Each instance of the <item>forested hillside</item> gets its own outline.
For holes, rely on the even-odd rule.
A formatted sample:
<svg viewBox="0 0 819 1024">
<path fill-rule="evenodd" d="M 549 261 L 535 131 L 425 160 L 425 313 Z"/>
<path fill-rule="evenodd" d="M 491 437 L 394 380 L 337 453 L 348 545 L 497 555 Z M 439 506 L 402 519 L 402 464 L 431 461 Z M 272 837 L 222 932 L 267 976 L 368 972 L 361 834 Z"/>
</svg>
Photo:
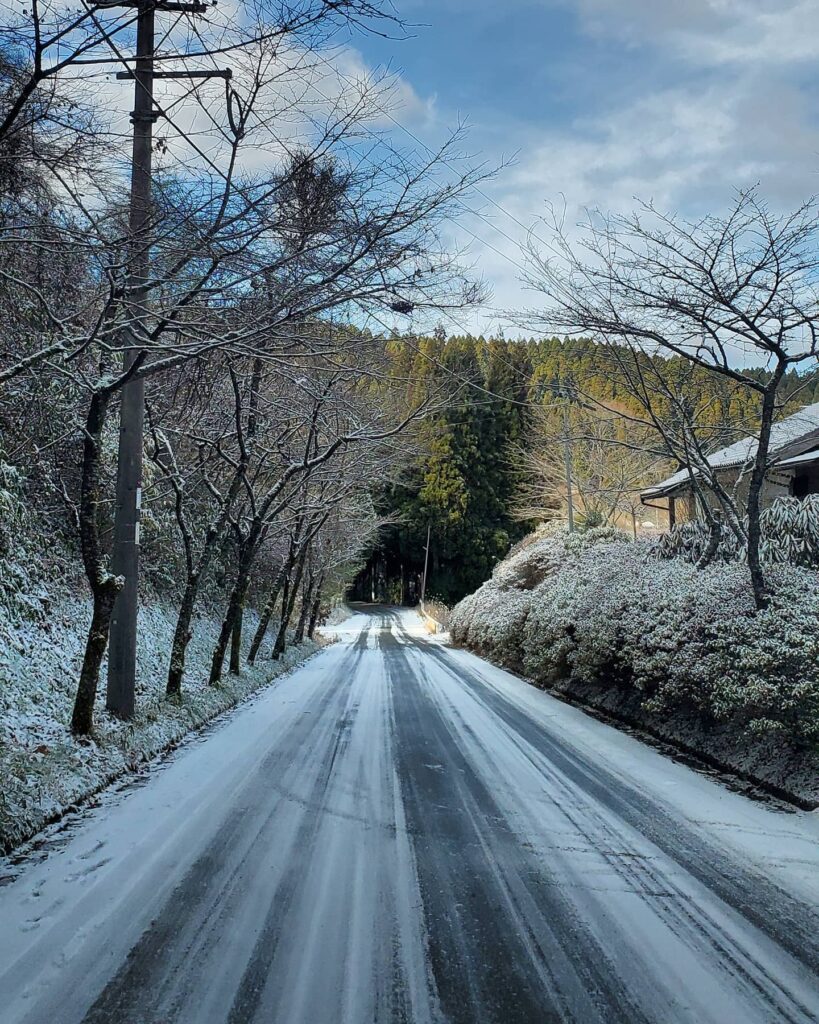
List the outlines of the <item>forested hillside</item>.
<svg viewBox="0 0 819 1024">
<path fill-rule="evenodd" d="M 585 428 L 582 410 L 592 408 L 592 419 L 607 408 L 639 420 L 645 413 L 612 348 L 589 339 L 553 338 L 523 340 L 445 335 L 441 332 L 432 337 L 399 339 L 392 345 L 393 373 L 428 395 L 442 388 L 452 397 L 443 410 L 429 415 L 414 434 L 415 453 L 410 466 L 388 485 L 374 488 L 378 511 L 388 519 L 352 590 L 356 597 L 414 603 L 419 596 L 428 528 L 430 541 L 427 594 L 450 603 L 458 600 L 488 578 L 493 567 L 533 525 L 520 511 L 516 497 L 525 481 L 526 465 L 520 454 L 532 445 L 538 413 L 556 424 L 553 443 L 560 450 L 561 417 L 564 407 L 575 437 Z M 697 425 L 712 450 L 755 431 L 758 420 L 758 395 L 712 373 L 659 355 L 652 358 L 695 410 Z M 789 372 L 781 386 L 784 413 L 819 399 L 819 376 Z M 642 469 L 649 484 L 658 464 L 646 462 Z M 625 449 L 620 447 L 611 458 L 622 461 Z M 750 372 L 764 381 L 765 369 Z M 678 468 L 670 461 L 663 468 Z"/>
</svg>

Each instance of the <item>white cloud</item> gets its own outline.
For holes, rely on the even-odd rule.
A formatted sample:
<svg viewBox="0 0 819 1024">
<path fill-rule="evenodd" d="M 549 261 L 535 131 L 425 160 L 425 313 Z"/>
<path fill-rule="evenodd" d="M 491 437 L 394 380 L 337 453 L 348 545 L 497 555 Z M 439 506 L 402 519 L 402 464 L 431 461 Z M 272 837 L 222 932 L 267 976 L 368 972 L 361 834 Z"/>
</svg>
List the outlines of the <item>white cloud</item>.
<svg viewBox="0 0 819 1024">
<path fill-rule="evenodd" d="M 467 216 L 462 223 L 491 244 L 483 245 L 460 233 L 495 290 L 495 307 L 526 306 L 535 300 L 518 285 L 520 249 L 526 233 L 515 220 L 532 225 L 548 201 L 558 206 L 565 202 L 568 222 L 578 219 L 584 206 L 623 211 L 633 208 L 635 197 L 654 200 L 659 208 L 691 214 L 720 210 L 735 188 L 760 182 L 761 192 L 779 207 L 794 206 L 819 188 L 819 119 L 796 74 L 809 59 L 819 59 L 819 2 L 808 0 L 538 0 L 574 9 L 585 31 L 613 46 L 633 46 L 632 83 L 600 81 L 598 107 L 559 129 L 518 120 L 528 112 L 515 111 L 503 127 L 503 147 L 521 150 L 518 163 L 485 188 L 516 220 L 485 204 L 490 223 Z M 271 81 L 271 107 L 283 111 L 275 129 L 283 147 L 307 135 L 335 103 L 353 103 L 358 92 L 353 84 L 379 79 L 356 49 L 341 46 L 306 71 L 297 85 Z M 394 74 L 381 82 L 387 89 L 370 112 L 368 130 L 392 132 L 397 146 L 408 143 L 392 122 L 389 114 L 427 142 L 443 122 L 434 97 L 426 98 L 403 76 Z M 203 110 L 179 111 L 179 125 L 219 152 Z M 130 84 L 112 84 L 104 90 L 112 108 L 122 112 L 115 126 L 127 139 Z M 282 152 L 270 143 L 245 155 L 243 166 L 248 171 L 267 170 Z M 171 140 L 167 161 L 184 163 L 191 156 L 181 140 Z M 310 118 L 287 106 L 287 89 L 310 110 Z M 212 109 L 219 117 L 224 94 L 211 85 Z M 473 148 L 494 144 L 490 133 Z M 179 85 L 164 84 L 169 96 Z M 240 72 L 234 82 L 241 89 Z"/>
<path fill-rule="evenodd" d="M 421 97 L 410 82 L 398 72 L 387 69 L 373 69 L 368 65 L 359 51 L 349 46 L 335 52 L 327 64 L 332 64 L 332 69 L 325 64 L 326 76 L 324 85 L 339 94 L 354 83 L 369 84 L 378 90 L 378 95 L 373 97 L 373 114 L 370 123 L 382 128 L 392 124 L 394 119 L 408 126 L 423 126 L 435 121 L 437 98 L 433 95 L 425 98 Z"/>
<path fill-rule="evenodd" d="M 731 86 L 715 82 L 697 91 L 675 87 L 641 99 L 618 111 L 575 121 L 567 131 L 546 133 L 508 178 L 512 188 L 544 188 L 544 197 L 555 198 L 561 192 L 571 197 L 572 205 L 622 209 L 633 204 L 633 198 L 654 199 L 661 206 L 690 209 L 714 204 L 729 188 L 760 183 L 764 192 L 785 205 L 802 199 L 816 187 L 819 167 L 819 128 L 808 119 L 800 92 L 784 83 L 764 84 L 757 80 L 744 80 Z"/>
<path fill-rule="evenodd" d="M 719 211 L 731 201 L 734 189 L 759 184 L 761 194 L 776 208 L 793 208 L 819 189 L 819 126 L 804 96 L 792 85 L 751 75 L 729 82 L 712 80 L 696 88 L 669 88 L 638 99 L 617 110 L 580 118 L 561 130 L 532 131 L 516 166 L 508 169 L 488 191 L 503 208 L 548 241 L 546 225 L 535 223 L 550 203 L 558 211 L 565 209 L 565 222 L 569 227 L 583 218 L 585 207 L 624 213 L 634 208 L 636 199 L 654 202 L 659 209 L 691 216 Z M 471 220 L 468 225 L 507 257 L 473 241 L 472 250 L 495 289 L 494 306 L 510 309 L 536 305 L 536 298 L 519 283 L 521 250 L 487 223 Z M 521 243 L 527 234 L 513 220 L 490 208 L 492 222 Z"/>
<path fill-rule="evenodd" d="M 813 98 L 801 77 L 808 61 L 819 59 L 819 4 L 812 0 L 717 0 L 545 0 L 575 11 L 582 31 L 598 45 L 629 48 L 631 80 L 599 78 L 595 107 L 556 129 L 532 121 L 505 144 L 521 149 L 517 165 L 505 171 L 487 191 L 512 217 L 487 206 L 491 223 L 470 219 L 466 224 L 490 244 L 471 241 L 471 251 L 496 292 L 493 306 L 510 309 L 537 305 L 537 297 L 520 285 L 521 243 L 527 234 L 515 221 L 534 226 L 540 237 L 548 238 L 545 224 L 535 224 L 550 203 L 572 225 L 583 218 L 585 207 L 627 213 L 638 200 L 653 201 L 659 209 L 691 216 L 720 212 L 732 199 L 735 189 L 756 185 L 774 208 L 791 209 L 819 190 L 819 122 Z M 583 47 L 576 50 L 575 65 L 594 77 L 594 63 L 585 68 Z M 497 322 L 497 314 L 488 313 L 486 323 Z"/>
<path fill-rule="evenodd" d="M 241 147 L 237 169 L 248 174 L 265 174 L 297 147 L 318 143 L 353 111 L 360 113 L 360 123 L 352 128 L 352 136 L 362 131 L 377 133 L 394 127 L 389 115 L 419 130 L 436 121 L 435 98 L 424 100 L 401 75 L 368 66 L 359 51 L 347 46 L 321 52 L 279 47 L 274 61 L 265 61 L 258 49 L 232 53 L 229 60 L 233 74 L 231 86 L 241 98 L 246 97 L 261 66 L 264 83 L 254 100 L 248 135 Z M 169 116 L 157 119 L 153 136 L 163 144 L 155 158 L 155 166 L 177 173 L 206 171 L 218 176 L 227 164 L 230 146 L 225 87 L 221 80 L 199 83 L 193 93 L 188 80 L 156 80 L 154 88 L 156 103 Z M 95 107 L 110 138 L 109 156 L 127 172 L 132 132 L 129 115 L 133 102 L 133 82 L 116 80 L 117 65 L 109 72 L 97 74 L 90 82 L 84 68 L 68 69 L 62 77 L 79 98 Z M 213 66 L 201 59 L 179 64 L 190 69 Z"/>
<path fill-rule="evenodd" d="M 596 35 L 615 36 L 625 42 L 669 47 L 694 64 L 711 65 L 752 62 L 771 64 L 782 64 L 815 59 L 819 54 L 819 6 L 813 0 L 697 0 L 670 2 L 660 0 L 566 0 L 579 14 L 585 28 Z"/>
</svg>

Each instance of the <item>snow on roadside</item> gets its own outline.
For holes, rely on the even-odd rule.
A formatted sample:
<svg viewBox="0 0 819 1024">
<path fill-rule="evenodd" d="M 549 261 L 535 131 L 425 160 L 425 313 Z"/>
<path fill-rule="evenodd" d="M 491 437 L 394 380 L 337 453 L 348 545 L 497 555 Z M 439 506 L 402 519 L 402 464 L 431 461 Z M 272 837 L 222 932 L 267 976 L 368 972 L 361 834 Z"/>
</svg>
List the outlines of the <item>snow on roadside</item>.
<svg viewBox="0 0 819 1024">
<path fill-rule="evenodd" d="M 649 547 L 608 529 L 571 534 L 548 526 L 530 535 L 494 570 L 493 577 L 452 609 L 452 641 L 521 673 L 534 682 L 639 727 L 744 778 L 811 807 L 819 806 L 819 573 L 796 565 L 774 564 L 766 567 L 772 598 L 767 609 L 756 612 L 746 567 L 717 562 L 701 570 L 681 559 L 660 560 Z"/>
<path fill-rule="evenodd" d="M 164 697 L 165 675 L 176 613 L 172 606 L 158 602 L 140 608 L 137 715 L 133 722 L 122 722 L 105 713 L 105 665 L 95 713 L 96 728 L 93 740 L 81 743 L 70 734 L 69 723 L 90 611 L 86 598 L 65 592 L 51 605 L 20 615 L 20 608 L 0 603 L 0 799 L 0 850 L 8 851 L 119 776 L 172 747 L 190 733 L 314 653 L 321 644 L 311 641 L 289 650 L 276 663 L 264 658 L 252 670 L 244 666 L 241 677 L 226 676 L 219 687 L 207 686 L 211 654 L 220 623 L 214 613 L 198 616 L 189 650 L 181 703 L 168 702 Z M 252 636 L 256 624 L 251 613 L 246 614 L 245 636 Z"/>
</svg>

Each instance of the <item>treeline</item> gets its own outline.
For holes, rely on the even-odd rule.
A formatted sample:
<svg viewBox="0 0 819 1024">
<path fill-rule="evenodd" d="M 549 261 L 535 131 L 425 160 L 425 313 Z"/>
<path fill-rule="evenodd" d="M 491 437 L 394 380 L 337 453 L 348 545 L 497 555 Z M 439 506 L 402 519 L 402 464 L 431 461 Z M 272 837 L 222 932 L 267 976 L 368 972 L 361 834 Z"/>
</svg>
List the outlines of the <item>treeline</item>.
<svg viewBox="0 0 819 1024">
<path fill-rule="evenodd" d="M 426 418 L 416 435 L 417 454 L 398 482 L 376 490 L 378 511 L 391 521 L 380 529 L 379 538 L 351 591 L 357 598 L 413 603 L 419 599 L 429 529 L 427 594 L 452 604 L 477 588 L 490 574 L 494 566 L 533 525 L 520 511 L 531 464 L 523 455 L 537 445 L 551 444 L 562 474 L 562 417 L 565 409 L 573 436 L 578 484 L 582 490 L 582 458 L 591 420 L 620 411 L 626 420 L 642 420 L 646 414 L 613 348 L 585 338 L 552 337 L 522 341 L 466 336 L 450 336 L 438 331 L 433 337 L 396 339 L 391 346 L 395 372 L 428 395 L 443 386 L 452 394 L 448 408 Z M 696 424 L 712 450 L 755 431 L 759 418 L 759 395 L 726 379 L 674 357 L 640 354 L 639 360 L 658 367 L 680 397 L 696 410 Z M 784 413 L 819 399 L 819 377 L 790 370 L 780 385 Z M 627 448 L 608 445 L 606 459 L 619 463 L 620 476 L 630 473 L 656 473 L 658 464 L 672 472 L 677 466 L 669 453 L 666 462 L 644 458 L 637 464 Z M 635 490 L 651 479 L 631 479 L 630 501 L 639 501 Z M 765 381 L 767 370 L 751 368 L 748 374 Z M 543 422 L 555 427 L 544 442 Z M 639 438 L 650 449 L 646 428 Z M 662 440 L 652 431 L 655 446 Z"/>
<path fill-rule="evenodd" d="M 523 342 L 532 369 L 531 392 L 542 401 L 549 398 L 548 386 L 556 382 L 576 387 L 581 394 L 625 409 L 641 416 L 645 410 L 635 398 L 633 387 L 624 377 L 621 364 L 612 355 L 613 348 L 590 339 L 551 337 Z M 754 432 L 759 416 L 759 397 L 752 392 L 699 366 L 692 367 L 683 359 L 659 353 L 652 356 L 642 352 L 641 359 L 662 367 L 664 375 L 678 382 L 680 391 L 700 407 L 699 422 L 704 426 L 725 427 L 728 434 L 739 435 Z M 819 376 L 792 369 L 785 373 L 781 385 L 781 395 L 787 411 L 819 400 Z M 763 382 L 770 378 L 770 370 L 751 366 L 745 371 L 749 377 Z"/>
</svg>

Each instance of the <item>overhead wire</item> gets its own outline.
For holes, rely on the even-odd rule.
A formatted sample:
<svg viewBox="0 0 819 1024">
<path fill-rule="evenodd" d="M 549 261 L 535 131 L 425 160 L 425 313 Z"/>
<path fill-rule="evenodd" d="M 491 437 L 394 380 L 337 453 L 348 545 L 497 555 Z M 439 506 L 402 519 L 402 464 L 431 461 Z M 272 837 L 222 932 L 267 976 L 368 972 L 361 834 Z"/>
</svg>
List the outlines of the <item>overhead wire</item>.
<svg viewBox="0 0 819 1024">
<path fill-rule="evenodd" d="M 534 231 L 490 195 L 478 187 L 473 190 L 543 245 L 548 247 L 549 243 L 539 237 Z M 376 103 L 374 105 L 381 111 L 390 122 L 410 137 L 430 155 L 435 156 L 437 152 L 426 143 L 414 132 L 395 117 L 388 108 Z M 320 54 L 316 54 L 317 58 L 333 70 L 349 84 L 356 85 L 355 81 L 348 76 Z M 501 234 L 505 234 L 489 221 L 482 217 L 488 225 Z M 453 166 L 449 161 L 442 159 L 443 163 L 448 166 Z M 477 216 L 481 217 L 477 212 L 471 211 Z"/>
<path fill-rule="evenodd" d="M 230 184 L 226 176 L 193 140 L 190 133 L 181 128 L 167 113 L 170 109 L 196 91 L 193 85 L 184 95 L 175 99 L 168 107 L 164 108 L 154 100 L 158 113 L 194 150 L 226 184 Z M 373 104 L 380 111 L 396 126 L 417 142 L 431 157 L 452 168 L 453 164 L 402 124 L 382 104 Z M 508 255 L 464 225 L 460 225 L 470 236 L 499 255 L 517 269 L 526 274 L 525 268 Z M 108 33 L 104 32 L 96 17 L 92 12 L 92 20 L 96 23 L 106 45 L 125 69 L 130 70 L 128 58 L 123 55 Z M 534 403 L 522 402 L 499 395 L 465 378 L 460 379 L 466 383 L 496 400 L 508 401 L 528 407 Z M 492 223 L 478 211 L 464 205 L 467 212 L 481 220 L 512 243 L 517 245 L 516 240 Z M 384 138 L 365 125 L 360 125 L 361 129 L 379 144 L 384 146 L 395 156 L 402 157 Z M 526 229 L 524 224 L 477 186 L 475 190 L 516 223 Z M 356 86 L 355 82 L 320 54 L 313 52 L 314 56 L 350 84 Z M 450 311 L 442 310 L 443 315 L 468 336 L 472 336 L 472 332 L 456 319 Z M 328 103 L 335 102 L 313 82 L 309 85 Z M 392 333 L 392 329 L 370 310 L 369 315 L 384 329 Z M 182 19 L 181 14 L 164 34 L 163 39 L 167 39 Z M 523 377 L 521 369 L 505 359 L 506 364 L 517 375 Z M 360 157 L 372 166 L 378 166 L 373 159 Z M 452 373 L 449 369 L 439 362 L 433 361 L 444 371 Z M 423 358 L 430 358 L 416 348 Z M 197 29 L 194 34 L 201 38 Z"/>
</svg>

